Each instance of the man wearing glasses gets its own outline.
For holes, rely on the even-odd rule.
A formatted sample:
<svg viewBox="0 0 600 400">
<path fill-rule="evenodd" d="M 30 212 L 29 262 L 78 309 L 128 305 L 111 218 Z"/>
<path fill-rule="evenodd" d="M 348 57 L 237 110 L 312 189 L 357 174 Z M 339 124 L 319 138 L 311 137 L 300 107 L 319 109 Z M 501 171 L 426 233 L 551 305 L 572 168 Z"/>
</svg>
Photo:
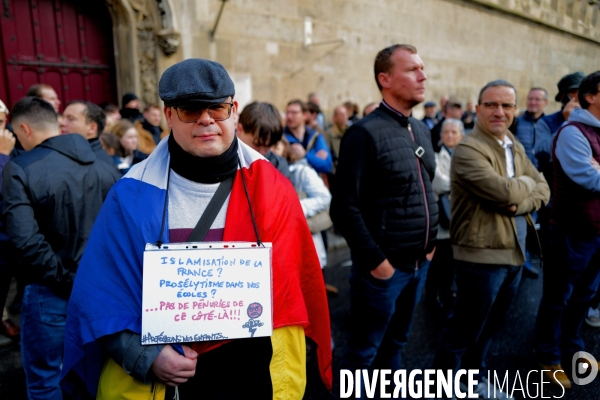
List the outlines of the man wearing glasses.
<svg viewBox="0 0 600 400">
<path fill-rule="evenodd" d="M 481 89 L 476 110 L 477 120 L 473 131 L 454 148 L 451 167 L 451 238 L 456 267 L 457 296 L 455 305 L 443 331 L 434 362 L 434 368 L 443 370 L 452 369 L 478 369 L 480 373 L 475 391 L 484 398 L 488 398 L 488 383 L 486 379 L 485 358 L 490 339 L 503 325 L 509 308 L 518 288 L 525 259 L 525 241 L 528 224 L 533 225 L 530 213 L 548 203 L 550 192 L 544 176 L 537 171 L 528 158 L 523 147 L 509 131 L 516 112 L 516 91 L 513 85 L 503 80 L 497 80 L 487 84 Z M 495 398 L 512 398 L 497 389 Z"/>
<path fill-rule="evenodd" d="M 316 342 L 321 375 L 326 385 L 331 388 L 331 346 L 327 302 L 317 255 L 296 194 L 292 186 L 265 158 L 236 138 L 233 113 L 237 112 L 233 82 L 221 64 L 201 59 L 188 59 L 165 70 L 159 84 L 159 94 L 165 105 L 164 112 L 171 133 L 167 141 L 163 140 L 146 160 L 135 166 L 119 182 L 105 203 L 95 224 L 79 269 L 68 317 L 65 361 L 63 371 L 63 387 L 77 399 L 92 395 L 99 399 L 113 399 L 134 394 L 150 398 L 213 399 L 252 398 L 302 398 L 306 381 L 306 335 Z M 272 282 L 273 336 L 189 343 L 182 345 L 141 345 L 142 257 L 146 243 L 174 243 L 187 241 L 219 188 L 232 180 L 232 186 L 224 192 L 222 205 L 215 207 L 214 220 L 207 228 L 203 241 L 218 242 L 272 242 Z"/>
</svg>

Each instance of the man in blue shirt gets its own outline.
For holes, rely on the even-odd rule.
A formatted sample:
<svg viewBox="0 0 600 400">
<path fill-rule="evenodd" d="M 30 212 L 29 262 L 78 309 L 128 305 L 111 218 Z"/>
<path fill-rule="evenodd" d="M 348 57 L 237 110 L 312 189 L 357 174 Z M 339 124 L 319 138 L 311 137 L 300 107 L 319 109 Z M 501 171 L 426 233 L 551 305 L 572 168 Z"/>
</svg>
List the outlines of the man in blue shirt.
<svg viewBox="0 0 600 400">
<path fill-rule="evenodd" d="M 332 157 L 324 137 L 313 129 L 305 125 L 304 120 L 304 114 L 307 110 L 306 105 L 300 100 L 293 100 L 288 103 L 286 110 L 286 126 L 284 130 L 285 137 L 289 142 L 291 146 L 300 145 L 306 153 L 305 157 L 310 165 L 319 173 L 327 173 L 331 172 L 332 166 Z"/>
<path fill-rule="evenodd" d="M 527 99 L 527 109 L 521 116 L 517 118 L 518 122 L 515 135 L 524 147 L 527 156 L 536 168 L 538 167 L 538 162 L 535 156 L 535 148 L 537 140 L 537 124 L 539 120 L 545 116 L 544 109 L 548 104 L 548 94 L 546 90 L 542 88 L 535 87 L 530 90 Z"/>
<path fill-rule="evenodd" d="M 537 125 L 539 120 L 544 117 L 544 109 L 548 104 L 548 94 L 546 90 L 542 88 L 535 87 L 530 89 L 527 99 L 527 109 L 521 116 L 517 118 L 517 123 L 515 135 L 524 147 L 526 155 L 535 167 L 539 170 L 538 165 L 538 160 L 535 153 L 536 145 L 539 141 L 537 131 Z M 525 270 L 531 277 L 535 277 L 539 276 L 539 268 L 531 264 L 529 250 L 526 254 Z M 537 211 L 531 215 L 537 221 Z"/>
</svg>

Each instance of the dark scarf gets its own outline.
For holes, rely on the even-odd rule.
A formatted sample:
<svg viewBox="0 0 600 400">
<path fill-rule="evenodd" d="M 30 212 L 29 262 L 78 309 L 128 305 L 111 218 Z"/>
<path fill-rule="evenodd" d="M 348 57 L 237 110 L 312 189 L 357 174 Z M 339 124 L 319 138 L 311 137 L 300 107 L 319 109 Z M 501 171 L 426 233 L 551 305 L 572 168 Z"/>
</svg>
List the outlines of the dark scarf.
<svg viewBox="0 0 600 400">
<path fill-rule="evenodd" d="M 170 166 L 172 170 L 186 179 L 199 183 L 209 184 L 222 182 L 230 176 L 236 173 L 238 166 L 238 141 L 236 137 L 231 145 L 225 152 L 218 156 L 212 157 L 198 157 L 190 154 L 181 148 L 179 144 L 175 141 L 173 133 L 170 133 L 168 141 L 168 145 L 170 156 Z"/>
<path fill-rule="evenodd" d="M 160 143 L 161 138 L 160 138 L 162 131 L 160 126 L 155 126 L 151 124 L 144 118 L 142 122 L 142 128 L 151 133 L 152 136 L 156 144 Z"/>
</svg>

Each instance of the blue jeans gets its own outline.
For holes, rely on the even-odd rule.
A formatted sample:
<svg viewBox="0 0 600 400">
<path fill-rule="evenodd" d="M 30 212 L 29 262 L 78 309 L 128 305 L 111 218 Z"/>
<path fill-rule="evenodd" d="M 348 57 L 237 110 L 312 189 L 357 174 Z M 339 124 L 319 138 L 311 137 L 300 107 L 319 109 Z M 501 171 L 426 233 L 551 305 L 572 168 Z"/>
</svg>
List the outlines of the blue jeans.
<svg viewBox="0 0 600 400">
<path fill-rule="evenodd" d="M 47 399 L 58 400 L 62 399 L 62 393 L 59 382 L 63 359 L 64 334 L 68 300 L 56 296 L 49 287 L 38 284 L 29 284 L 25 288 L 22 306 L 21 323 L 21 346 L 23 365 L 26 377 L 28 399 Z"/>
<path fill-rule="evenodd" d="M 544 271 L 544 282 L 543 295 L 538 314 L 536 328 L 536 335 L 538 358 L 541 363 L 549 365 L 560 364 L 566 367 L 571 364 L 571 357 L 575 352 L 584 350 L 584 343 L 580 334 L 580 329 L 592 300 L 597 292 L 600 281 L 600 236 L 595 235 L 583 236 L 576 236 L 563 233 L 551 227 L 550 234 L 550 253 Z"/>
<path fill-rule="evenodd" d="M 434 368 L 443 370 L 472 369 L 479 369 L 482 376 L 486 374 L 486 368 L 485 358 L 491 339 L 503 326 L 510 307 L 515 296 L 520 282 L 522 270 L 521 266 L 482 264 L 471 263 L 462 261 L 456 261 L 456 273 L 457 295 L 453 309 L 442 332 L 434 362 Z"/>
<path fill-rule="evenodd" d="M 420 298 L 426 279 L 429 262 L 427 261 L 418 270 L 412 271 L 396 269 L 392 277 L 386 280 L 375 279 L 368 271 L 358 271 L 354 266 L 350 280 L 351 289 L 351 302 L 350 306 L 351 320 L 351 327 L 350 336 L 342 364 L 342 369 L 364 369 L 385 368 L 394 371 L 401 368 L 401 352 L 408 339 L 414 309 Z"/>
</svg>

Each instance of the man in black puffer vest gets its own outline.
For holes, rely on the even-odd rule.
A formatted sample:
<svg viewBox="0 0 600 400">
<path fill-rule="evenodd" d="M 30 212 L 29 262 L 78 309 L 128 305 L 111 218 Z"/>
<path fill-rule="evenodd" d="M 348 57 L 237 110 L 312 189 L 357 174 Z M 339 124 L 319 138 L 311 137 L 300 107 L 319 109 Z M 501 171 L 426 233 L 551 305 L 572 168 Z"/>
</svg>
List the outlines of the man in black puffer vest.
<svg viewBox="0 0 600 400">
<path fill-rule="evenodd" d="M 437 232 L 438 210 L 431 183 L 435 169 L 435 159 L 428 128 L 420 121 L 411 116 L 411 108 L 424 100 L 424 83 L 426 79 L 422 61 L 414 47 L 409 45 L 394 45 L 380 51 L 375 60 L 374 72 L 383 100 L 378 108 L 349 129 L 342 140 L 336 177 L 337 181 L 331 206 L 331 216 L 335 225 L 347 241 L 352 252 L 353 272 L 351 279 L 351 305 L 352 329 L 342 368 L 353 370 L 370 368 L 377 357 L 377 368 L 397 370 L 401 368 L 401 351 L 407 340 L 412 314 L 422 291 Z"/>
</svg>

